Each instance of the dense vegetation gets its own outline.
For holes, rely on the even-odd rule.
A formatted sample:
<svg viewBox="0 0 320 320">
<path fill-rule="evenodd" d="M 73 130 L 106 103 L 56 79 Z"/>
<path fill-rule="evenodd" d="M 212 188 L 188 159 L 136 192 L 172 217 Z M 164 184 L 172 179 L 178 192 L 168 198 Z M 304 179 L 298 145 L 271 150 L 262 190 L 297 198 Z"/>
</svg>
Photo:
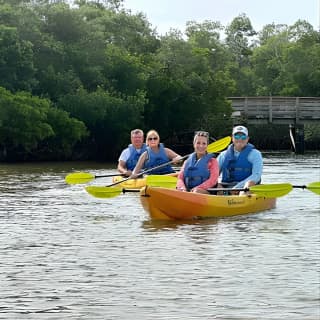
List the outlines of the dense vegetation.
<svg viewBox="0 0 320 320">
<path fill-rule="evenodd" d="M 210 131 L 216 137 L 229 136 L 232 125 L 229 96 L 283 95 L 288 96 L 320 96 L 320 34 L 306 21 L 299 20 L 292 26 L 268 24 L 259 32 L 254 30 L 248 17 L 244 14 L 237 16 L 226 28 L 216 21 L 188 22 L 184 33 L 175 29 L 164 36 L 159 36 L 143 14 L 133 14 L 123 7 L 122 0 L 78 0 L 71 3 L 61 0 L 0 0 L 0 161 L 38 160 L 98 159 L 113 160 L 129 140 L 129 131 L 137 126 L 145 130 L 153 128 L 158 130 L 162 138 L 178 137 L 185 133 L 201 129 Z M 281 137 L 270 127 L 263 130 L 272 141 L 264 141 L 257 130 L 255 139 L 261 147 L 275 146 L 289 148 L 289 138 L 283 146 L 283 136 L 288 134 L 288 128 L 277 129 Z M 319 126 L 309 126 L 306 131 L 306 142 L 313 146 L 319 145 L 320 135 Z"/>
</svg>

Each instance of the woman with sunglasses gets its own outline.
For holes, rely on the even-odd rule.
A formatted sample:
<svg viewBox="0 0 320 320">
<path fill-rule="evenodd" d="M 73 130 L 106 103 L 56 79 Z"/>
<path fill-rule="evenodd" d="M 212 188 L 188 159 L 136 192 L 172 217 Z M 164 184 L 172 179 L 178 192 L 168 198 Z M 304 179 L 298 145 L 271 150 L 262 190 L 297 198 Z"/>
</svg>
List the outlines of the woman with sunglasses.
<svg viewBox="0 0 320 320">
<path fill-rule="evenodd" d="M 179 162 L 181 157 L 177 153 L 170 149 L 165 147 L 160 141 L 160 137 L 157 131 L 151 130 L 146 134 L 146 139 L 147 151 L 143 152 L 138 161 L 132 173 L 131 178 L 136 178 L 139 173 L 143 170 L 150 169 L 161 165 L 171 161 L 175 162 Z M 175 172 L 170 164 L 168 164 L 160 168 L 150 171 L 150 174 L 158 175 L 175 173 Z"/>
<path fill-rule="evenodd" d="M 206 150 L 209 142 L 209 132 L 200 131 L 195 133 L 194 137 L 193 142 L 194 151 L 184 163 L 179 173 L 178 177 L 177 186 L 176 185 L 177 190 L 208 194 L 207 189 L 213 187 L 217 184 L 217 180 L 219 175 L 219 169 L 217 160 L 214 158 L 214 154 L 208 154 Z"/>
<path fill-rule="evenodd" d="M 222 152 L 217 158 L 219 165 L 221 176 L 221 182 L 218 186 L 236 188 L 247 188 L 261 182 L 262 171 L 263 167 L 263 161 L 261 153 L 253 145 L 249 143 L 248 129 L 243 126 L 237 126 L 233 128 L 232 135 L 232 143 L 227 150 Z"/>
</svg>

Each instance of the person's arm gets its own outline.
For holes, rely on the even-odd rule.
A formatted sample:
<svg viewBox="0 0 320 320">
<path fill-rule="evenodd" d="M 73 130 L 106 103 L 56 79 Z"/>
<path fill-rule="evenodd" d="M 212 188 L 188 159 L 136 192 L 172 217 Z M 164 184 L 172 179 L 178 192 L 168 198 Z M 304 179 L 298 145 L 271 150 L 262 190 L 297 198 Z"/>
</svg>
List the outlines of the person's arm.
<svg viewBox="0 0 320 320">
<path fill-rule="evenodd" d="M 222 154 L 221 152 L 217 158 L 218 167 L 219 171 L 219 177 L 218 175 L 219 182 L 221 181 L 222 177 L 221 170 L 222 172 L 222 166 L 224 162 L 225 158 L 226 151 L 223 151 Z M 222 186 L 217 186 L 220 187 Z"/>
<path fill-rule="evenodd" d="M 219 172 L 221 172 L 221 170 L 223 163 L 225 159 L 225 157 L 226 151 L 223 151 L 222 154 L 221 152 L 217 158 L 217 160 L 219 168 Z"/>
<path fill-rule="evenodd" d="M 124 175 L 129 176 L 131 175 L 131 171 L 127 169 L 126 163 L 130 156 L 130 152 L 129 148 L 125 148 L 121 153 L 118 160 L 118 165 L 117 167 L 118 171 L 122 174 L 126 174 Z"/>
<path fill-rule="evenodd" d="M 248 157 L 248 161 L 252 163 L 252 172 L 250 176 L 236 184 L 233 188 L 242 188 L 245 186 L 246 182 L 251 181 L 257 184 L 261 179 L 263 168 L 263 159 L 260 151 L 254 149 L 249 153 Z"/>
<path fill-rule="evenodd" d="M 139 174 L 144 166 L 145 160 L 146 162 L 147 155 L 147 151 L 144 151 L 139 158 L 137 163 L 130 177 L 134 179 L 139 177 L 140 175 Z"/>
<path fill-rule="evenodd" d="M 165 151 L 168 158 L 175 163 L 179 162 L 181 157 L 181 156 L 172 150 L 168 148 L 165 148 Z"/>
<path fill-rule="evenodd" d="M 127 170 L 126 166 L 126 162 L 123 160 L 119 160 L 117 168 L 120 173 L 125 175 L 126 176 L 130 176 L 132 174 L 131 170 Z"/>
<path fill-rule="evenodd" d="M 178 175 L 178 181 L 177 179 L 176 189 L 182 191 L 186 191 L 187 189 L 184 182 L 184 169 L 186 161 L 185 161 L 182 166 Z"/>
<path fill-rule="evenodd" d="M 209 188 L 214 187 L 217 183 L 217 182 L 219 175 L 219 167 L 217 159 L 213 158 L 209 160 L 208 164 L 208 168 L 210 172 L 210 174 L 209 178 L 193 189 L 201 189 L 206 190 Z"/>
</svg>

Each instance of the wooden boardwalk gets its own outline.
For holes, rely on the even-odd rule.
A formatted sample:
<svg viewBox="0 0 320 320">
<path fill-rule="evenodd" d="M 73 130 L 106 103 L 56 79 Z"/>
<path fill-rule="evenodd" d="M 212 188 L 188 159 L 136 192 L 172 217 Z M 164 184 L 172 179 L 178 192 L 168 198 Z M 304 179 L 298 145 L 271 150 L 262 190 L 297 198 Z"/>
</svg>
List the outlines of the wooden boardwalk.
<svg viewBox="0 0 320 320">
<path fill-rule="evenodd" d="M 266 124 L 270 123 L 277 124 L 282 124 L 303 125 L 307 123 L 311 123 L 320 122 L 320 97 L 288 97 L 272 96 L 268 97 L 264 96 L 258 97 L 228 97 L 232 102 L 233 113 L 232 116 L 236 122 L 237 121 L 242 119 L 249 124 Z"/>
</svg>

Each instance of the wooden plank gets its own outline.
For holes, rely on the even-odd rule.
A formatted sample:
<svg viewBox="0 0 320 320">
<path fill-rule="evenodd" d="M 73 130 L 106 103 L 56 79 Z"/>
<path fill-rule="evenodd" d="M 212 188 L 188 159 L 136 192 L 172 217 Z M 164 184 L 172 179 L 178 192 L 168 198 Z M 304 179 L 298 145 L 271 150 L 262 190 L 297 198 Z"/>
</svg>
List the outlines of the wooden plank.
<svg viewBox="0 0 320 320">
<path fill-rule="evenodd" d="M 311 121 L 320 121 L 320 97 L 281 97 L 277 96 L 275 97 L 231 97 L 229 98 L 232 102 L 233 111 L 237 112 L 238 116 L 246 117 L 252 124 L 253 121 L 257 122 L 266 121 L 270 123 L 276 122 L 303 123 L 305 121 L 309 123 Z"/>
</svg>

